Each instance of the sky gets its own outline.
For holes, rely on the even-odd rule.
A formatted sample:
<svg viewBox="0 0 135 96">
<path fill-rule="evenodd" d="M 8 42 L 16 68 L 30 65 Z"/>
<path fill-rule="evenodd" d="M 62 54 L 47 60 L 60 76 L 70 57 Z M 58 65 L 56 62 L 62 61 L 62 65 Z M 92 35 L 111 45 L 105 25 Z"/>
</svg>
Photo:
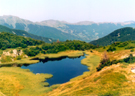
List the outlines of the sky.
<svg viewBox="0 0 135 96">
<path fill-rule="evenodd" d="M 82 21 L 104 22 L 118 22 L 131 21 L 131 20 L 135 21 L 135 0 L 0 0 L 0 16 L 7 15 L 11 15 L 19 17 L 25 19 L 35 22 L 39 22 L 41 21 L 53 19 L 53 20 L 66 21 L 72 23 L 74 23 Z"/>
</svg>

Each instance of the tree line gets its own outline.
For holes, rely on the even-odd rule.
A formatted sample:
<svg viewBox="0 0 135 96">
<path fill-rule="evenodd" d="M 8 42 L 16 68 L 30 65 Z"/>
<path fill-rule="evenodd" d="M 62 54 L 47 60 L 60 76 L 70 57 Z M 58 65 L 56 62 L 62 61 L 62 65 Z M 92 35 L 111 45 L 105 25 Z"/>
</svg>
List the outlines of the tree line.
<svg viewBox="0 0 135 96">
<path fill-rule="evenodd" d="M 42 46 L 38 47 L 39 46 L 35 47 L 27 48 L 24 50 L 24 53 L 28 55 L 29 56 L 34 56 L 38 54 L 39 53 L 47 54 L 52 53 L 57 53 L 61 51 L 72 50 L 82 50 L 82 51 L 91 49 L 95 49 L 97 47 L 94 45 L 90 44 L 83 41 L 75 40 L 71 41 L 73 40 L 67 40 L 64 42 L 53 42 L 52 44 L 46 43 L 42 44 Z"/>
</svg>

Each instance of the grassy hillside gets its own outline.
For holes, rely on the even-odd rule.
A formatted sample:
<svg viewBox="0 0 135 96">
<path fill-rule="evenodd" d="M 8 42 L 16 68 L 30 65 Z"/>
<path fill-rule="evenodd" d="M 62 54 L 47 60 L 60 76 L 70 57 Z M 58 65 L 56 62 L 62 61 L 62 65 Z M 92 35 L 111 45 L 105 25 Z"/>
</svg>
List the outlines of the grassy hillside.
<svg viewBox="0 0 135 96">
<path fill-rule="evenodd" d="M 108 35 L 104 37 L 94 41 L 90 42 L 91 44 L 104 46 L 109 45 L 117 41 L 122 41 L 122 42 L 130 40 L 135 40 L 135 29 L 130 27 L 126 27 L 124 28 L 123 28 L 116 30 Z"/>
<path fill-rule="evenodd" d="M 47 38 L 39 36 L 34 35 L 22 30 L 12 29 L 9 28 L 4 26 L 0 25 L 0 32 L 7 32 L 18 35 L 19 36 L 29 37 L 34 39 L 41 40 L 45 42 L 50 43 L 54 41 L 53 39 L 49 38 Z"/>
</svg>

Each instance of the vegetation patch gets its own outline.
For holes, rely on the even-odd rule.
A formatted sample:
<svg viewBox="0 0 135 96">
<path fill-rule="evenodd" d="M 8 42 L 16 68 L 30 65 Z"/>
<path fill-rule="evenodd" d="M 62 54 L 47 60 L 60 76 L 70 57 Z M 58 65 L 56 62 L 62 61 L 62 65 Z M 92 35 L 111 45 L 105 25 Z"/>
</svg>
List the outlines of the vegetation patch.
<svg viewBox="0 0 135 96">
<path fill-rule="evenodd" d="M 33 47 L 25 49 L 24 48 L 24 53 L 29 56 L 34 56 L 40 53 L 44 54 L 57 53 L 62 51 L 73 50 L 78 50 L 82 51 L 91 49 L 95 49 L 97 47 L 93 45 L 82 41 L 76 40 L 70 41 L 72 40 L 68 40 L 65 42 L 55 42 L 51 44 L 46 43 L 39 47 Z"/>
</svg>

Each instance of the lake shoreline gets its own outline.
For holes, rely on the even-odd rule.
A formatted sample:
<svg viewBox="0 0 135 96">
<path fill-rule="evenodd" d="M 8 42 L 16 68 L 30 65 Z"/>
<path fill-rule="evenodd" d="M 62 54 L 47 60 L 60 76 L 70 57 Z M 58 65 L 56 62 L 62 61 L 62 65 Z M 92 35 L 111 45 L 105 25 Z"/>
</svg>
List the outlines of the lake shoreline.
<svg viewBox="0 0 135 96">
<path fill-rule="evenodd" d="M 72 51 L 67 51 L 61 52 L 54 54 L 40 54 L 36 56 L 32 57 L 29 57 L 25 59 L 18 60 L 11 62 L 1 63 L 0 65 L 1 67 L 6 66 L 10 66 L 8 67 L 15 66 L 19 66 L 19 67 L 23 65 L 24 64 L 29 64 L 27 65 L 37 63 L 41 61 L 39 60 L 45 60 L 47 58 L 51 59 L 55 59 L 64 57 L 73 58 L 79 57 L 84 55 L 84 51 L 74 51 L 70 50 Z"/>
<path fill-rule="evenodd" d="M 31 70 L 26 69 L 22 69 L 19 67 L 16 66 L 18 65 L 27 64 L 31 64 L 39 62 L 39 60 L 31 60 L 35 58 L 43 59 L 47 57 L 48 58 L 59 58 L 63 56 L 68 56 L 66 57 L 72 58 L 79 57 L 84 55 L 84 53 L 87 54 L 86 58 L 85 58 L 81 60 L 81 64 L 85 65 L 89 67 L 91 68 L 89 69 L 92 71 L 93 68 L 94 70 L 97 65 L 94 65 L 93 63 L 92 62 L 89 66 L 89 62 L 86 62 L 90 60 L 91 60 L 91 56 L 95 56 L 94 54 L 90 52 L 90 50 L 86 51 L 70 51 L 60 52 L 56 54 L 40 54 L 34 57 L 27 58 L 22 60 L 18 60 L 13 62 L 2 64 L 5 65 L 13 65 L 17 67 L 2 67 L 1 69 L 2 73 L 1 71 L 1 76 L 5 76 L 5 78 L 9 78 L 8 77 L 10 73 L 11 78 L 15 78 L 20 86 L 22 86 L 23 87 L 19 87 L 20 92 L 17 94 L 23 94 L 28 95 L 35 94 L 36 96 L 40 94 L 40 95 L 53 90 L 54 89 L 64 84 L 56 84 L 49 87 L 47 87 L 48 85 L 48 83 L 44 81 L 47 81 L 45 80 L 52 77 L 52 75 L 50 74 L 35 74 L 30 71 Z M 90 71 L 86 71 L 88 72 L 85 72 L 81 75 L 73 78 L 69 80 L 71 81 L 68 82 L 76 80 L 77 78 L 77 80 L 81 78 L 86 78 L 86 73 L 90 73 Z M 31 93 L 31 90 L 35 90 L 35 92 L 33 93 Z M 23 79 L 22 77 L 27 77 L 25 81 L 24 79 L 26 78 Z M 92 65 L 93 65 L 95 66 L 94 67 L 90 67 Z M 27 76 L 27 73 L 28 74 L 32 74 L 30 75 Z M 33 85 L 31 85 L 31 82 L 33 82 Z M 38 87 L 33 87 L 33 86 L 37 86 Z M 96 61 L 98 58 L 100 57 L 96 58 Z M 11 83 L 13 82 L 9 82 L 9 84 Z M 11 86 L 11 90 L 13 90 L 12 88 Z M 1 64 L 0 64 L 1 66 L 3 65 Z M 21 75 L 20 73 L 21 70 Z M 26 74 L 26 76 L 24 75 Z M 18 87 L 17 88 L 18 90 Z"/>
</svg>

